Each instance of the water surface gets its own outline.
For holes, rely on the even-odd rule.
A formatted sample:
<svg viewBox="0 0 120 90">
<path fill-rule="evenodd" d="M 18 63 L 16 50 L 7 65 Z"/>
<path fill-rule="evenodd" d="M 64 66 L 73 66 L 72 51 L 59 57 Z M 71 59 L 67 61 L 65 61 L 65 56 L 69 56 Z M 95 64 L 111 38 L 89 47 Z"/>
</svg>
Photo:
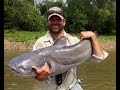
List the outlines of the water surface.
<svg viewBox="0 0 120 90">
<path fill-rule="evenodd" d="M 115 73 L 116 69 L 116 52 L 114 51 L 109 51 L 109 57 L 105 60 L 101 61 L 103 62 L 98 63 L 90 62 L 86 62 L 77 67 L 77 71 L 78 79 L 79 77 L 82 81 L 82 86 L 84 90 L 116 90 L 116 71 Z M 7 65 L 9 60 L 14 57 L 26 52 L 28 51 L 5 51 L 4 54 L 4 90 L 42 90 L 42 86 L 41 82 L 36 80 L 31 77 L 24 77 L 14 76 L 14 75 L 9 69 Z"/>
</svg>

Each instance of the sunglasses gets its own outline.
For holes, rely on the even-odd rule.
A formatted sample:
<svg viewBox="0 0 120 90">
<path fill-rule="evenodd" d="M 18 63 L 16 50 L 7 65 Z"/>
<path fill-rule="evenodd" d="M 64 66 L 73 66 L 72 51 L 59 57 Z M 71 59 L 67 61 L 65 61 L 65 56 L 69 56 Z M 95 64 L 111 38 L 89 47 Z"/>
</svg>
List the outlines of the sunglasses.
<svg viewBox="0 0 120 90">
<path fill-rule="evenodd" d="M 54 11 L 56 10 L 49 10 L 48 12 L 48 16 L 54 13 L 56 13 L 62 16 L 64 16 L 63 11 L 59 10 Z"/>
</svg>

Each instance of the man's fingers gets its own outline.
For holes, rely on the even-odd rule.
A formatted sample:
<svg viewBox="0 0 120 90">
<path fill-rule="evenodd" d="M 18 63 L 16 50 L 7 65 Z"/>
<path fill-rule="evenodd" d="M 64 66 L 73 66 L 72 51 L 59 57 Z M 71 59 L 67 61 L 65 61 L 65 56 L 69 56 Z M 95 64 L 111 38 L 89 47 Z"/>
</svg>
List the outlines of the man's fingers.
<svg viewBox="0 0 120 90">
<path fill-rule="evenodd" d="M 37 75 L 41 73 L 43 70 L 42 69 L 35 66 L 32 66 L 32 68 Z"/>
<path fill-rule="evenodd" d="M 47 68 L 47 65 L 46 61 L 43 67 L 42 66 L 43 70 L 47 71 L 46 70 Z"/>
<path fill-rule="evenodd" d="M 43 70 L 47 68 L 46 66 L 46 62 L 44 65 L 45 66 L 40 67 L 42 68 L 35 67 L 37 66 L 32 66 L 32 69 L 36 72 L 41 72 L 39 71 Z"/>
<path fill-rule="evenodd" d="M 35 72 L 39 72 L 39 68 L 35 67 L 37 66 L 32 66 L 32 68 Z"/>
<path fill-rule="evenodd" d="M 47 74 L 47 71 L 49 75 L 50 74 L 50 70 L 48 65 L 45 61 L 44 67 L 43 65 L 41 68 L 37 68 L 36 66 L 32 66 L 32 67 L 36 74 L 40 73 L 43 72 L 41 73 L 46 72 Z"/>
<path fill-rule="evenodd" d="M 35 79 L 40 80 L 45 80 L 51 73 L 50 68 L 49 70 L 49 66 L 45 61 L 45 63 L 41 68 L 35 67 L 37 66 L 32 66 L 32 67 L 35 72 L 37 76 L 36 75 Z"/>
<path fill-rule="evenodd" d="M 80 37 L 81 40 L 85 39 L 83 38 L 85 37 Z"/>
<path fill-rule="evenodd" d="M 47 73 L 46 74 L 50 75 L 49 74 L 51 73 L 49 67 L 49 65 L 45 62 L 44 66 L 40 69 L 44 68 L 43 69 L 43 71 Z"/>
</svg>

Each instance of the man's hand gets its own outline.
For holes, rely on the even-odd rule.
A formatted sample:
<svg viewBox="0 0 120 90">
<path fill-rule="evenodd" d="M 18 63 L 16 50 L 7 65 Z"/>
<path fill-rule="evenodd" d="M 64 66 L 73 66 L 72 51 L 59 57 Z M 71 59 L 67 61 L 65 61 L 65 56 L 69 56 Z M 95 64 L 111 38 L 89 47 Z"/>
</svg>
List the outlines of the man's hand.
<svg viewBox="0 0 120 90">
<path fill-rule="evenodd" d="M 93 48 L 93 54 L 99 56 L 103 55 L 102 54 L 102 51 L 100 47 L 99 43 L 96 37 L 96 34 L 91 31 L 82 31 L 80 34 L 80 38 L 81 40 L 87 38 L 91 38 L 91 40 Z"/>
<path fill-rule="evenodd" d="M 87 38 L 96 39 L 96 34 L 91 31 L 82 31 L 80 34 L 80 38 L 81 40 Z"/>
<path fill-rule="evenodd" d="M 35 72 L 36 76 L 35 79 L 40 80 L 38 81 L 42 81 L 46 79 L 51 73 L 50 69 L 47 63 L 45 62 L 44 66 L 43 66 L 40 68 L 38 68 L 35 66 L 32 67 Z"/>
</svg>

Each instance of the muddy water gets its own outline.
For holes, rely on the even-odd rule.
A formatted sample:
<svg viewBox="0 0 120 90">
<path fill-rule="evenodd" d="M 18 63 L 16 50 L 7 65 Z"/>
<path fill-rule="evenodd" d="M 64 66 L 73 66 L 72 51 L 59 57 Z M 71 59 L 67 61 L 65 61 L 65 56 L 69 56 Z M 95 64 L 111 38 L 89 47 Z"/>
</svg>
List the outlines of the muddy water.
<svg viewBox="0 0 120 90">
<path fill-rule="evenodd" d="M 104 60 L 100 63 L 86 62 L 77 67 L 78 68 L 77 71 L 78 79 L 79 77 L 82 81 L 82 84 L 81 84 L 84 90 L 116 90 L 116 79 L 115 81 L 116 77 L 115 78 L 116 74 L 116 67 L 115 69 L 116 65 L 116 54 L 115 52 L 117 51 L 108 51 L 109 53 L 109 57 L 105 60 Z M 8 61 L 12 58 L 25 52 L 28 52 L 26 51 L 5 51 L 4 54 L 4 90 L 42 90 L 42 86 L 41 82 L 36 80 L 31 77 L 22 77 L 14 76 L 12 72 L 9 69 L 7 65 Z"/>
</svg>

